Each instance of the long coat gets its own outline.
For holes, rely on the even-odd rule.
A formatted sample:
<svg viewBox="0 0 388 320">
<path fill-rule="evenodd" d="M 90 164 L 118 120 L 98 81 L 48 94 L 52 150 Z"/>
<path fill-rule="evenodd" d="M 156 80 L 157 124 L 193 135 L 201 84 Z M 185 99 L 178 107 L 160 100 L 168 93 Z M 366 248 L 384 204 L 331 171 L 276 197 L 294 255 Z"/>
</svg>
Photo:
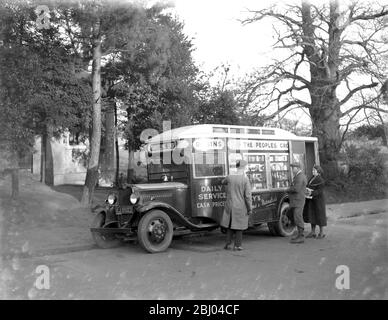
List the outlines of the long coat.
<svg viewBox="0 0 388 320">
<path fill-rule="evenodd" d="M 248 212 L 252 212 L 252 205 L 251 188 L 249 180 L 245 174 L 240 174 L 236 175 L 230 175 L 226 177 L 223 181 L 224 184 L 227 184 L 227 193 L 226 202 L 223 213 L 221 221 L 221 226 L 226 228 L 230 228 L 234 230 L 244 230 L 248 228 L 248 219 L 249 217 Z"/>
<path fill-rule="evenodd" d="M 305 205 L 303 214 L 305 222 L 320 226 L 326 226 L 327 224 L 326 209 L 325 196 L 323 191 L 325 182 L 323 178 L 319 175 L 312 177 L 307 184 L 307 188 L 313 189 L 312 194 L 312 199 L 306 199 L 306 203 Z"/>
<path fill-rule="evenodd" d="M 290 207 L 294 207 L 303 208 L 305 203 L 305 195 L 306 191 L 307 179 L 304 173 L 300 171 L 301 172 L 297 173 L 293 180 L 291 185 L 287 191 L 289 194 L 290 203 Z"/>
</svg>

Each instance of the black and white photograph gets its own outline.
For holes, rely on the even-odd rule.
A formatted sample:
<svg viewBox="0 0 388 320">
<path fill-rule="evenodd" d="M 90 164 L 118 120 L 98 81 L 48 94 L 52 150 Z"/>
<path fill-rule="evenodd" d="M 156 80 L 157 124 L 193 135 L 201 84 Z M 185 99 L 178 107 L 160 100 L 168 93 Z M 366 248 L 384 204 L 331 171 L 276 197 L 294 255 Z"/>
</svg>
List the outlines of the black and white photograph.
<svg viewBox="0 0 388 320">
<path fill-rule="evenodd" d="M 170 0 L 0 0 L 0 300 L 117 300 L 148 301 L 141 318 L 241 318 L 245 302 L 269 300 L 388 300 L 388 0 Z"/>
</svg>

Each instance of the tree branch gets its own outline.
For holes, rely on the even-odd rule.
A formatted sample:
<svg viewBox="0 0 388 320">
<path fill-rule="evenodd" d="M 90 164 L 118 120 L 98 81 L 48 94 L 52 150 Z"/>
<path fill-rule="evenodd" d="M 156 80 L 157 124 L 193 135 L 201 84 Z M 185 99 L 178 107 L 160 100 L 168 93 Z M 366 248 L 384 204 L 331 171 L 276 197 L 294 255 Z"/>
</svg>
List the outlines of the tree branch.
<svg viewBox="0 0 388 320">
<path fill-rule="evenodd" d="M 349 99 L 353 97 L 354 94 L 360 91 L 365 89 L 369 89 L 377 86 L 378 84 L 377 82 L 373 82 L 373 83 L 366 85 L 362 85 L 358 87 L 353 89 L 347 94 L 345 98 L 340 101 L 336 104 L 335 109 L 346 103 Z M 341 114 L 344 115 L 344 113 Z"/>
<path fill-rule="evenodd" d="M 382 18 L 380 17 L 387 16 L 388 14 L 388 9 L 385 7 L 383 7 L 381 11 L 381 12 L 374 14 L 369 14 L 369 15 L 364 13 L 357 16 L 351 17 L 350 21 L 353 22 L 359 20 L 372 20 L 378 18 Z"/>
<path fill-rule="evenodd" d="M 370 105 L 370 103 L 371 103 L 378 100 L 380 98 L 380 94 L 379 96 L 375 97 L 372 99 L 366 104 L 361 104 L 351 108 L 343 112 L 342 112 L 341 116 L 343 116 L 347 115 L 352 112 L 359 109 L 363 109 L 362 108 L 374 110 L 379 112 L 388 113 L 388 110 L 385 110 L 381 108 Z"/>
<path fill-rule="evenodd" d="M 262 119 L 264 120 L 268 120 L 272 119 L 277 115 L 284 111 L 290 107 L 296 105 L 298 105 L 298 107 L 304 107 L 309 108 L 310 106 L 311 105 L 307 103 L 298 99 L 296 99 L 294 100 L 289 102 L 280 108 L 275 112 L 268 116 L 266 116 Z M 263 111 L 261 110 L 260 110 L 258 111 Z"/>
</svg>

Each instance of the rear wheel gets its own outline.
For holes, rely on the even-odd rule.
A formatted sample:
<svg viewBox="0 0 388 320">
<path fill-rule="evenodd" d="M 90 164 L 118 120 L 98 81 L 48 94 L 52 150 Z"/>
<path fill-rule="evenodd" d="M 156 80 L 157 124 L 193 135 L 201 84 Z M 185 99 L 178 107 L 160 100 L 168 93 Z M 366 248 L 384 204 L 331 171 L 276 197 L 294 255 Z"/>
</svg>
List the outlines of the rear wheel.
<svg viewBox="0 0 388 320">
<path fill-rule="evenodd" d="M 120 245 L 121 244 L 121 240 L 116 238 L 117 237 L 113 234 L 104 234 L 94 231 L 93 233 L 92 231 L 92 236 L 97 246 L 104 249 L 116 247 Z M 105 214 L 101 212 L 96 215 L 92 223 L 92 228 L 100 228 L 104 226 L 105 222 Z"/>
<path fill-rule="evenodd" d="M 290 219 L 288 215 L 290 210 L 290 207 L 288 202 L 283 202 L 281 206 L 279 220 L 275 222 L 272 222 L 268 223 L 268 227 L 271 234 L 278 236 L 282 236 L 284 237 L 293 235 L 295 231 L 296 227 L 292 220 Z"/>
<path fill-rule="evenodd" d="M 164 212 L 160 210 L 151 210 L 142 217 L 139 223 L 138 228 L 138 239 L 141 246 L 147 251 L 151 253 L 155 253 L 164 251 L 168 248 L 172 241 L 173 233 L 173 225 L 171 220 L 169 216 Z"/>
</svg>

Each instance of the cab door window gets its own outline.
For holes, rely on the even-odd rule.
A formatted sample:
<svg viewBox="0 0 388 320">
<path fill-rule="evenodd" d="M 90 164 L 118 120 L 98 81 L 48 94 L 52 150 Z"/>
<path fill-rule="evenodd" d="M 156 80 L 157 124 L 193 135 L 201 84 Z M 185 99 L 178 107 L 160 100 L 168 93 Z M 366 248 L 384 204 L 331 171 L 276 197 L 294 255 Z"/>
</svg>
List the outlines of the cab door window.
<svg viewBox="0 0 388 320">
<path fill-rule="evenodd" d="M 306 175 L 306 163 L 305 152 L 306 154 L 305 146 L 305 142 L 303 141 L 291 141 L 291 162 L 294 163 L 298 163 L 301 165 L 301 169 Z"/>
<path fill-rule="evenodd" d="M 193 158 L 194 178 L 217 177 L 221 177 L 226 176 L 226 153 L 223 151 L 214 150 L 216 151 L 202 152 L 195 152 Z"/>
</svg>

